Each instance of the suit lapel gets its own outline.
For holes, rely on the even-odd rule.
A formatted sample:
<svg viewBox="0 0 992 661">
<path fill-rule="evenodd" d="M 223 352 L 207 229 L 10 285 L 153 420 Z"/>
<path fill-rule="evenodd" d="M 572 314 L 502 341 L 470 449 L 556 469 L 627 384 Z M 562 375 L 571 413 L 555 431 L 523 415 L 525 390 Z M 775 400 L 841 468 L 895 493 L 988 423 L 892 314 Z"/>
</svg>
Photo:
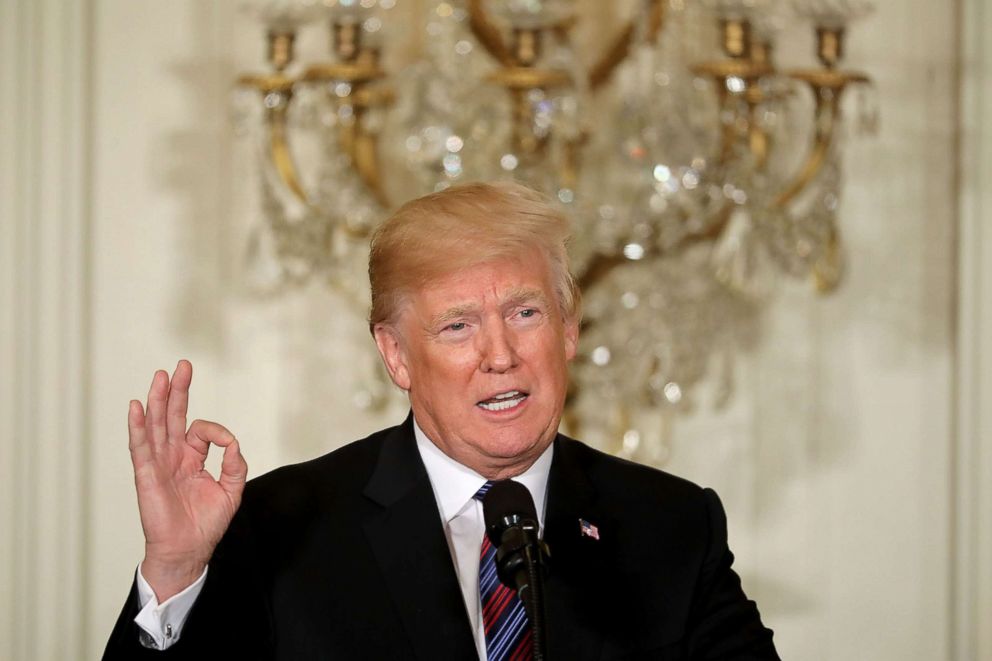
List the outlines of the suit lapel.
<svg viewBox="0 0 992 661">
<path fill-rule="evenodd" d="M 418 659 L 470 659 L 477 655 L 470 623 L 430 482 L 416 446 L 412 428 L 412 416 L 408 420 L 384 441 L 376 468 L 365 490 L 365 495 L 383 508 L 365 522 L 364 529 L 393 601 Z"/>
<path fill-rule="evenodd" d="M 382 509 L 366 520 L 364 529 L 395 606 L 418 659 L 475 659 L 477 650 L 431 485 L 413 437 L 411 417 L 406 422 L 384 441 L 376 467 L 364 493 Z M 554 658 L 598 658 L 603 642 L 602 626 L 610 601 L 606 561 L 611 551 L 609 512 L 600 511 L 596 490 L 574 455 L 571 445 L 576 442 L 558 435 L 549 480 L 544 536 L 551 552 L 551 567 L 547 587 L 549 657 Z M 601 541 L 581 534 L 579 519 L 584 519 L 600 527 Z"/>
<path fill-rule="evenodd" d="M 549 657 L 557 659 L 598 658 L 602 642 L 602 609 L 609 606 L 600 588 L 607 575 L 604 564 L 611 542 L 605 535 L 600 541 L 581 534 L 580 518 L 599 526 L 601 535 L 607 521 L 598 508 L 596 490 L 574 456 L 570 445 L 576 442 L 559 435 L 555 442 L 554 457 L 549 477 L 545 532 L 545 538 L 551 553 L 549 578 L 546 586 L 547 598 Z"/>
</svg>

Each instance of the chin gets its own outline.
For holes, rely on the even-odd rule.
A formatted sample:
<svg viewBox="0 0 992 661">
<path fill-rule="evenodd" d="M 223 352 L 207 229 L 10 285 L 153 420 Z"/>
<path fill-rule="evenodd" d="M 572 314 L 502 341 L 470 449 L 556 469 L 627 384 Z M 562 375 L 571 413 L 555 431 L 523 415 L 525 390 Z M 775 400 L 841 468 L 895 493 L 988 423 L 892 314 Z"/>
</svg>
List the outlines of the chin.
<svg viewBox="0 0 992 661">
<path fill-rule="evenodd" d="M 491 456 L 503 459 L 510 459 L 531 454 L 537 449 L 542 452 L 550 441 L 542 437 L 547 434 L 542 430 L 535 430 L 501 430 L 493 435 L 490 431 L 489 440 L 485 445 L 486 452 Z"/>
</svg>

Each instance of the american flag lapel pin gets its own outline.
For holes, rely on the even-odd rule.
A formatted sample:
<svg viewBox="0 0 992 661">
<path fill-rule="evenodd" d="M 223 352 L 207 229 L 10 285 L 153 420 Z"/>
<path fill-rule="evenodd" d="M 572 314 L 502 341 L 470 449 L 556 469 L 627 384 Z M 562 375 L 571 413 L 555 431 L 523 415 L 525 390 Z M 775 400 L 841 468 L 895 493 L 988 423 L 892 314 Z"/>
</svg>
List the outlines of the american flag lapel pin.
<svg viewBox="0 0 992 661">
<path fill-rule="evenodd" d="M 600 538 L 598 527 L 584 519 L 580 518 L 579 520 L 580 528 L 580 536 L 588 537 L 597 540 L 601 539 Z"/>
</svg>

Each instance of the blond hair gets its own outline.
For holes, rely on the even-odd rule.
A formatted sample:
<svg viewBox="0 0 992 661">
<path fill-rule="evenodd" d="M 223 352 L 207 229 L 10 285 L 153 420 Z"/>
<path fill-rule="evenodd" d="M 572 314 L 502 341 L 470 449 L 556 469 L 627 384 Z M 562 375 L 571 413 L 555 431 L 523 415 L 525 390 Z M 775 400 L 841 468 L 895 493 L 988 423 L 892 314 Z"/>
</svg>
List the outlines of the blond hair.
<svg viewBox="0 0 992 661">
<path fill-rule="evenodd" d="M 369 265 L 371 291 L 370 330 L 378 324 L 394 322 L 405 295 L 439 278 L 488 261 L 519 257 L 536 248 L 547 260 L 560 309 L 566 320 L 578 320 L 582 300 L 576 283 L 570 272 L 566 244 L 569 233 L 568 220 L 545 196 L 518 183 L 497 182 L 459 185 L 409 201 L 381 224 L 372 237 Z"/>
</svg>

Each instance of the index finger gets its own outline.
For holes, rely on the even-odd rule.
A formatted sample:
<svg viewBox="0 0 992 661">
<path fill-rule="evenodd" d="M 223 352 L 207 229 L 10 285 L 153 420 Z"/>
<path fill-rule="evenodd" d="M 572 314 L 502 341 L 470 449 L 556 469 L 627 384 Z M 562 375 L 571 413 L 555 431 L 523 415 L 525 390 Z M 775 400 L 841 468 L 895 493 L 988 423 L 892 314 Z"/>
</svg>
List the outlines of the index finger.
<svg viewBox="0 0 992 661">
<path fill-rule="evenodd" d="M 190 426 L 189 431 L 185 438 L 185 442 L 197 452 L 206 458 L 211 443 L 225 448 L 236 440 L 234 434 L 218 423 L 204 420 L 195 420 Z"/>
<path fill-rule="evenodd" d="M 151 445 L 147 440 L 147 435 L 145 427 L 145 413 L 139 400 L 130 400 L 127 419 L 129 436 L 129 448 L 131 452 L 133 460 L 148 461 L 152 459 L 152 452 Z"/>
<path fill-rule="evenodd" d="M 192 377 L 192 367 L 190 362 L 186 360 L 179 360 L 171 380 L 167 404 L 167 432 L 169 441 L 178 444 L 184 442 L 186 435 L 186 427 L 188 404 L 189 389 Z"/>
</svg>

